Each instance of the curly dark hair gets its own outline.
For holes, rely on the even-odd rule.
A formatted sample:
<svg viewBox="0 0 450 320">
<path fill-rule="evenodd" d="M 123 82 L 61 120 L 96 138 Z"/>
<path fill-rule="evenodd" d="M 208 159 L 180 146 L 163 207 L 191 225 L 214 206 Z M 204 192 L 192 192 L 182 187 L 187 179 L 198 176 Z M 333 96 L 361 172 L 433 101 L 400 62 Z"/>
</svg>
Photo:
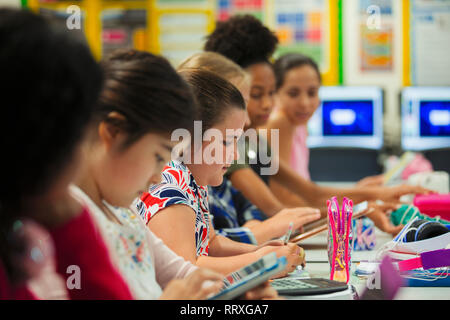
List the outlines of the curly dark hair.
<svg viewBox="0 0 450 320">
<path fill-rule="evenodd" d="M 267 62 L 274 52 L 278 43 L 278 39 L 274 33 L 262 24 L 260 20 L 250 15 L 237 15 L 224 22 L 218 22 L 216 28 L 211 34 L 207 36 L 207 40 L 204 46 L 204 50 L 216 52 L 221 54 L 233 61 L 244 68 L 256 63 Z"/>
<path fill-rule="evenodd" d="M 0 9 L 0 74 L 4 80 L 0 89 L 0 95 L 2 99 L 2 113 L 0 117 L 0 131 L 3 166 L 0 171 L 0 258 L 13 282 L 19 266 L 12 266 L 9 262 L 11 251 L 21 247 L 11 244 L 10 233 L 13 223 L 23 215 L 23 209 L 28 198 L 44 194 L 73 157 L 74 151 L 81 139 L 90 120 L 94 105 L 102 86 L 102 72 L 84 42 L 70 36 L 68 31 L 26 10 Z"/>
</svg>

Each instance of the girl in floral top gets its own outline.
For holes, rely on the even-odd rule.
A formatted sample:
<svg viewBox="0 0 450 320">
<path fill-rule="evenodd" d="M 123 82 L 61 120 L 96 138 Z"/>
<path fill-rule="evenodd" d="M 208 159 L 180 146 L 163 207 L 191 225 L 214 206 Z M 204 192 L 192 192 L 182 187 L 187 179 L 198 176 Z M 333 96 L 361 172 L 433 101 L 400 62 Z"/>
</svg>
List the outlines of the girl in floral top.
<svg viewBox="0 0 450 320">
<path fill-rule="evenodd" d="M 168 134 L 179 127 L 191 129 L 196 108 L 192 94 L 188 86 L 164 58 L 155 56 L 149 53 L 132 50 L 120 51 L 116 52 L 103 62 L 105 74 L 105 85 L 95 110 L 90 139 L 85 146 L 86 165 L 75 186 L 71 187 L 72 195 L 89 208 L 109 249 L 114 263 L 125 279 L 134 297 L 138 299 L 203 299 L 219 290 L 222 286 L 223 276 L 210 270 L 198 268 L 190 262 L 177 255 L 146 227 L 141 218 L 130 210 L 129 206 L 135 198 L 148 188 L 153 175 L 160 172 L 163 164 L 169 160 L 172 147 Z M 276 292 L 268 286 L 252 290 L 253 298 L 269 298 L 276 297 Z M 204 285 L 204 281 L 210 281 L 210 285 Z"/>
<path fill-rule="evenodd" d="M 294 244 L 283 245 L 278 241 L 259 247 L 249 244 L 239 243 L 216 234 L 211 224 L 209 214 L 207 186 L 221 185 L 225 173 L 233 160 L 238 158 L 236 144 L 246 120 L 245 103 L 238 89 L 226 80 L 209 71 L 197 69 L 179 71 L 191 87 L 198 102 L 203 135 L 215 133 L 209 141 L 196 141 L 189 147 L 184 149 L 181 159 L 170 162 L 163 170 L 161 183 L 150 188 L 148 193 L 143 194 L 137 204 L 138 210 L 151 230 L 165 242 L 172 250 L 198 266 L 207 267 L 225 274 L 236 270 L 271 252 L 276 252 L 278 256 L 287 256 L 288 264 L 285 272 L 289 272 L 302 262 L 299 256 L 300 248 Z M 194 131 L 194 136 L 199 133 Z"/>
<path fill-rule="evenodd" d="M 85 166 L 71 189 L 71 195 L 88 208 L 109 250 L 113 262 L 126 281 L 135 299 L 155 299 L 159 298 L 180 299 L 202 299 L 215 292 L 222 286 L 220 274 L 207 270 L 200 270 L 174 253 L 159 239 L 146 228 L 139 216 L 135 215 L 129 208 L 134 198 L 148 187 L 151 176 L 161 170 L 161 164 L 170 157 L 171 145 L 167 135 L 178 126 L 190 128 L 196 110 L 192 95 L 187 85 L 177 74 L 166 59 L 142 52 L 125 50 L 119 50 L 102 62 L 105 75 L 105 84 L 95 109 L 89 137 L 84 146 Z M 214 285 L 202 290 L 201 286 L 204 280 L 214 281 Z"/>
</svg>

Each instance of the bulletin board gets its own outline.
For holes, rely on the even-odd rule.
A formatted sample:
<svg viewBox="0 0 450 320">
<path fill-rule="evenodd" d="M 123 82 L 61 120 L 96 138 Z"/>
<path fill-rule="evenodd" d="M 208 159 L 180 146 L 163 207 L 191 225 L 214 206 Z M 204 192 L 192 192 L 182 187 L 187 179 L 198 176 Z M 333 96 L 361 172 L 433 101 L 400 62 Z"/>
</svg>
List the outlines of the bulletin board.
<svg viewBox="0 0 450 320">
<path fill-rule="evenodd" d="M 219 21 L 224 21 L 234 15 L 239 14 L 249 14 L 254 16 L 265 23 L 267 19 L 265 12 L 265 10 L 268 0 L 217 0 L 217 4 L 216 19 Z"/>
<path fill-rule="evenodd" d="M 80 31 L 84 33 L 87 41 L 95 57 L 99 59 L 104 55 L 119 47 L 128 47 L 164 55 L 175 65 L 188 56 L 202 49 L 205 36 L 214 30 L 215 24 L 215 0 L 139 0 L 135 1 L 93 0 L 65 1 L 52 1 L 28 0 L 25 5 L 37 12 L 50 12 L 55 16 L 65 20 L 68 16 L 66 9 L 71 5 L 77 5 L 82 11 L 82 26 Z"/>
<path fill-rule="evenodd" d="M 175 67 L 186 58 L 197 52 L 202 51 L 205 37 L 215 29 L 215 0 L 150 0 L 150 6 L 148 11 L 150 24 L 149 27 L 151 40 L 149 50 L 154 53 L 163 55 L 171 61 Z"/>
<path fill-rule="evenodd" d="M 145 42 L 146 34 L 146 28 L 145 11 L 148 6 L 148 1 L 144 0 L 136 1 L 89 0 L 67 1 L 61 1 L 49 0 L 45 1 L 35 0 L 27 0 L 26 5 L 35 12 L 46 12 L 66 19 L 69 15 L 66 10 L 69 6 L 74 5 L 78 6 L 81 10 L 82 16 L 82 25 L 81 30 L 84 34 L 94 56 L 98 59 L 118 47 L 130 47 L 138 49 L 144 49 L 149 46 Z M 140 17 L 130 22 L 130 16 Z"/>
<path fill-rule="evenodd" d="M 450 86 L 450 60 L 449 56 L 450 48 L 450 0 L 403 0 L 403 20 L 404 38 L 403 47 L 404 55 L 403 59 L 404 61 L 403 86 Z"/>
<path fill-rule="evenodd" d="M 176 66 L 184 59 L 194 53 L 202 50 L 206 35 L 214 30 L 216 20 L 225 20 L 234 14 L 252 14 L 258 18 L 276 33 L 281 41 L 275 57 L 288 52 L 300 52 L 311 56 L 319 63 L 324 85 L 342 84 L 342 0 L 310 0 L 306 1 L 290 0 L 138 0 L 123 1 L 103 0 L 55 1 L 27 0 L 27 5 L 35 11 L 52 10 L 62 15 L 69 5 L 76 4 L 83 10 L 83 31 L 94 54 L 98 59 L 118 47 L 130 47 L 164 55 Z"/>
<path fill-rule="evenodd" d="M 217 20 L 222 21 L 235 14 L 252 14 L 275 32 L 279 40 L 279 45 L 275 54 L 275 58 L 289 52 L 299 52 L 311 56 L 319 65 L 322 74 L 323 84 L 328 85 L 342 84 L 342 39 L 341 35 L 342 25 L 342 0 L 310 0 L 306 1 L 292 0 L 217 0 Z"/>
<path fill-rule="evenodd" d="M 394 23 L 393 0 L 359 0 L 360 34 L 360 59 L 359 63 L 361 72 L 393 72 L 394 68 Z"/>
<path fill-rule="evenodd" d="M 274 16 L 273 27 L 278 36 L 280 43 L 279 47 L 276 53 L 276 57 L 288 52 L 300 52 L 312 57 L 319 65 L 325 85 L 335 85 L 343 82 L 340 76 L 342 63 L 341 18 L 342 4 L 341 0 L 312 0 L 308 1 L 286 0 L 274 0 L 272 5 Z"/>
</svg>

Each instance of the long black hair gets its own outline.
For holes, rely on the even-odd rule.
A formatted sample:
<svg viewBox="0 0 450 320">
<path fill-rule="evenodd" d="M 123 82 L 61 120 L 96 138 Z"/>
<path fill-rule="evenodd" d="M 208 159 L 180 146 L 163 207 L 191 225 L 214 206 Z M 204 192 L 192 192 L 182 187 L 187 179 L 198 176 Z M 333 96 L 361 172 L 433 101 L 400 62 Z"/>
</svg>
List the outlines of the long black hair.
<svg viewBox="0 0 450 320">
<path fill-rule="evenodd" d="M 0 9 L 0 74 L 4 80 L 0 89 L 0 94 L 2 101 L 2 113 L 0 117 L 0 134 L 3 165 L 0 172 L 0 260 L 4 265 L 11 281 L 16 282 L 22 280 L 24 275 L 19 266 L 14 266 L 11 261 L 11 256 L 24 248 L 24 243 L 15 242 L 11 232 L 13 223 L 24 215 L 24 209 L 27 199 L 44 194 L 73 157 L 75 148 L 79 143 L 90 120 L 93 108 L 102 86 L 102 73 L 87 47 L 78 39 L 70 36 L 67 31 L 50 23 L 42 17 L 25 10 Z"/>
</svg>

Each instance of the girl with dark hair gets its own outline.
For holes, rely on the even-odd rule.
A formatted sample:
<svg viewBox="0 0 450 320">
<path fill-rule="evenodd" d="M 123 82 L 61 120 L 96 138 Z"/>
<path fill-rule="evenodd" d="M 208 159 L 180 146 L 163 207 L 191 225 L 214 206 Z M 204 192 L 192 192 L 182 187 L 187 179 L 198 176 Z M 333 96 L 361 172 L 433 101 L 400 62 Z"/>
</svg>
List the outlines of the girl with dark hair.
<svg viewBox="0 0 450 320">
<path fill-rule="evenodd" d="M 308 121 L 320 105 L 319 90 L 321 83 L 321 75 L 318 65 L 310 57 L 297 53 L 290 53 L 282 56 L 274 62 L 274 70 L 276 79 L 277 101 L 277 107 L 271 115 L 265 128 L 278 130 L 281 142 L 279 156 L 281 162 L 290 166 L 296 173 L 304 179 L 307 186 L 306 190 L 316 190 L 316 198 L 324 201 L 331 193 L 338 194 L 345 192 L 349 195 L 358 194 L 365 195 L 366 199 L 373 200 L 371 190 L 375 194 L 383 189 L 386 195 L 392 196 L 393 191 L 401 194 L 411 191 L 420 192 L 425 190 L 412 189 L 408 187 L 402 187 L 392 190 L 380 187 L 383 179 L 383 175 L 364 178 L 356 184 L 356 188 L 363 188 L 357 192 L 354 188 L 344 190 L 340 189 L 319 187 L 310 182 L 308 166 L 309 160 L 309 151 L 306 144 L 307 132 L 306 126 Z M 395 197 L 391 197 L 394 203 L 387 202 L 381 206 L 371 202 L 370 207 L 376 210 L 368 216 L 376 221 L 376 225 L 383 231 L 394 234 L 401 230 L 401 226 L 394 227 L 389 221 L 387 216 L 384 212 L 395 209 L 397 205 Z M 300 205 L 303 201 L 277 181 L 271 182 L 271 188 L 277 196 L 279 200 L 290 205 Z M 378 187 L 367 189 L 364 187 Z"/>
<path fill-rule="evenodd" d="M 236 241 L 254 244 L 261 244 L 271 239 L 278 238 L 284 235 L 292 221 L 295 230 L 303 225 L 316 219 L 319 214 L 313 208 L 309 212 L 303 209 L 291 208 L 284 209 L 279 213 L 268 219 L 261 211 L 252 204 L 239 192 L 233 187 L 228 179 L 224 176 L 222 185 L 212 187 L 208 186 L 209 209 L 213 219 L 213 223 L 216 233 L 227 237 Z M 240 91 L 247 103 L 249 99 L 250 83 L 250 76 L 241 67 L 222 55 L 214 52 L 202 52 L 192 56 L 182 63 L 177 70 L 195 68 L 205 69 L 216 73 L 234 84 Z M 244 126 L 250 126 L 249 120 Z"/>
<path fill-rule="evenodd" d="M 123 276 L 135 299 L 204 299 L 210 294 L 217 292 L 222 285 L 222 275 L 203 269 L 198 269 L 192 264 L 178 256 L 148 230 L 140 217 L 134 214 L 129 208 L 135 198 L 149 187 L 152 176 L 160 172 L 164 163 L 169 160 L 173 144 L 170 140 L 170 132 L 180 127 L 191 130 L 196 112 L 196 105 L 189 87 L 178 75 L 166 59 L 144 52 L 132 50 L 118 50 L 102 62 L 106 82 L 94 110 L 89 138 L 84 146 L 85 166 L 79 177 L 71 187 L 72 195 L 89 209 L 109 250 L 113 262 Z M 214 285 L 202 289 L 202 283 L 207 280 L 214 281 Z"/>
<path fill-rule="evenodd" d="M 275 252 L 288 258 L 286 273 L 302 262 L 299 256 L 300 248 L 294 244 L 282 245 L 277 241 L 261 247 L 237 242 L 216 234 L 210 222 L 207 186 L 216 186 L 221 184 L 225 173 L 233 160 L 237 159 L 236 145 L 246 119 L 245 103 L 238 89 L 225 79 L 209 71 L 200 69 L 186 69 L 179 72 L 191 87 L 199 105 L 199 119 L 202 125 L 202 141 L 196 141 L 183 151 L 183 159 L 171 161 L 163 170 L 161 183 L 150 188 L 148 193 L 143 194 L 138 205 L 138 210 L 152 231 L 177 253 L 198 266 L 205 266 L 223 274 L 227 274 L 257 260 L 267 253 Z M 213 131 L 217 133 L 209 141 L 206 137 Z M 206 150 L 211 150 L 211 154 L 207 154 Z"/>
<path fill-rule="evenodd" d="M 99 239 L 89 212 L 69 195 L 68 186 L 77 173 L 81 160 L 80 144 L 102 85 L 102 72 L 90 53 L 88 48 L 53 27 L 44 19 L 27 11 L 0 9 L 0 73 L 6 80 L 0 88 L 3 104 L 0 129 L 3 166 L 1 171 L 0 214 L 0 299 L 35 299 L 40 297 L 30 287 L 30 282 L 40 281 L 43 271 L 53 259 L 52 245 L 58 273 L 65 282 L 74 286 L 63 288 L 71 299 L 131 299 L 130 291 L 111 263 L 104 243 Z M 72 283 L 69 277 L 78 278 Z"/>
<path fill-rule="evenodd" d="M 131 210 L 132 201 L 148 189 L 154 176 L 160 173 L 163 165 L 169 161 L 174 143 L 170 139 L 171 132 L 180 128 L 191 131 L 197 112 L 195 100 L 189 87 L 164 58 L 136 50 L 118 50 L 102 62 L 105 78 L 105 84 L 94 112 L 89 139 L 85 146 L 85 166 L 79 177 L 71 187 L 72 195 L 89 208 L 107 245 L 114 264 L 122 274 L 135 299 L 204 299 L 208 296 L 217 292 L 223 285 L 223 276 L 210 270 L 198 268 L 175 253 L 147 228 L 141 218 Z M 266 287 L 253 290 L 250 294 L 255 298 L 275 295 Z M 205 281 L 210 281 L 212 285 L 204 286 Z"/>
<path fill-rule="evenodd" d="M 272 141 L 271 136 L 266 139 L 259 134 L 257 141 L 247 140 L 244 153 L 245 163 L 238 164 L 234 163 L 228 171 L 227 175 L 235 188 L 239 191 L 269 217 L 279 212 L 285 207 L 301 207 L 306 205 L 320 208 L 322 216 L 326 216 L 326 200 L 333 195 L 350 197 L 355 203 L 367 200 L 382 200 L 386 202 L 398 202 L 400 197 L 405 194 L 428 192 L 423 188 L 412 186 L 401 186 L 389 188 L 383 187 L 373 187 L 342 189 L 321 187 L 305 179 L 292 169 L 284 159 L 280 159 L 277 154 L 272 154 L 272 150 L 279 151 L 274 147 L 279 147 L 282 152 L 286 147 L 286 137 L 280 135 L 278 140 Z M 220 53 L 244 67 L 252 75 L 252 81 L 248 111 L 251 125 L 248 129 L 259 129 L 265 126 L 275 106 L 275 95 L 277 88 L 277 82 L 281 83 L 276 77 L 270 59 L 275 49 L 277 42 L 273 33 L 258 20 L 250 16 L 237 16 L 219 24 L 216 29 L 208 37 L 204 49 Z M 314 62 L 306 58 L 302 58 L 302 67 L 310 73 L 317 87 L 320 82 L 320 75 Z M 289 197 L 278 198 L 279 189 L 274 189 L 275 183 L 291 190 Z M 273 164 L 278 164 L 278 171 L 271 175 L 263 174 L 263 168 Z M 267 154 L 271 160 L 267 166 L 260 158 L 260 154 Z M 279 126 L 272 129 L 279 129 L 283 126 Z M 268 150 L 260 150 L 262 146 Z M 271 142 L 278 144 L 270 146 Z M 251 162 L 256 159 L 256 163 Z"/>
<path fill-rule="evenodd" d="M 241 66 L 251 75 L 252 81 L 247 109 L 251 124 L 244 129 L 257 130 L 266 123 L 275 105 L 276 82 L 273 67 L 270 61 L 278 43 L 277 36 L 254 17 L 249 15 L 243 16 L 235 16 L 224 22 L 219 23 L 214 31 L 208 36 L 204 47 L 205 51 L 212 51 L 220 53 Z M 263 169 L 271 166 L 274 162 L 264 163 L 260 158 L 260 154 L 266 154 L 272 159 L 270 147 L 265 138 L 258 135 L 256 140 L 250 136 L 245 138 L 245 144 L 241 154 L 245 161 L 234 162 L 225 175 L 231 182 L 233 186 L 269 217 L 273 216 L 287 207 L 273 193 L 269 187 L 270 176 L 261 174 Z M 306 215 L 310 209 L 296 208 L 294 212 L 299 215 Z M 262 146 L 267 150 L 258 150 Z"/>
<path fill-rule="evenodd" d="M 314 113 L 320 104 L 319 95 L 319 90 L 321 83 L 321 77 L 318 65 L 311 58 L 298 53 L 289 53 L 277 59 L 274 65 L 278 103 L 278 107 L 271 115 L 266 127 L 279 129 L 285 143 L 281 147 L 280 154 L 280 158 L 287 163 L 300 175 L 310 181 L 308 165 L 309 165 L 309 151 L 306 144 L 307 130 L 307 123 Z M 383 179 L 383 175 L 366 178 L 359 182 L 357 186 L 372 185 L 382 185 Z"/>
</svg>

